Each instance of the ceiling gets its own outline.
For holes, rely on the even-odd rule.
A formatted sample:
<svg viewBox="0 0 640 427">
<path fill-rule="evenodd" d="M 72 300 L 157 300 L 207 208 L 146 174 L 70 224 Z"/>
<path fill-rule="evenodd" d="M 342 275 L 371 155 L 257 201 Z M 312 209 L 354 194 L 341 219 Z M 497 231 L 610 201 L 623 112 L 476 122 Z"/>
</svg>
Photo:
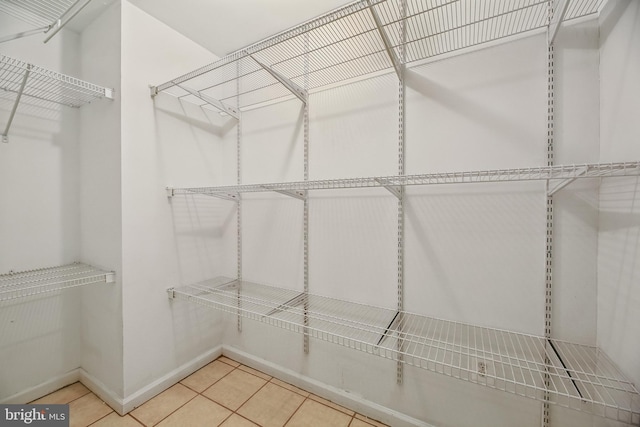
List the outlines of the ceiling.
<svg viewBox="0 0 640 427">
<path fill-rule="evenodd" d="M 354 0 L 185 0 L 181 1 L 169 0 L 128 0 L 133 4 L 152 16 L 209 50 L 220 57 L 272 35 L 348 3 Z"/>
</svg>

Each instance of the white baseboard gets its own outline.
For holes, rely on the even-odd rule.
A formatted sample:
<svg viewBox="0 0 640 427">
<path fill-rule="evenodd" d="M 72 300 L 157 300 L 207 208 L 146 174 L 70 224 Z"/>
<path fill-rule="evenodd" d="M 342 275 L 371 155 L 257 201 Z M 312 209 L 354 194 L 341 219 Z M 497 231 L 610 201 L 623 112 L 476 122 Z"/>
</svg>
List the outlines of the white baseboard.
<svg viewBox="0 0 640 427">
<path fill-rule="evenodd" d="M 80 370 L 80 382 L 106 403 L 119 414 L 124 415 L 121 411 L 123 406 L 122 399 L 102 382 L 81 368 Z"/>
<path fill-rule="evenodd" d="M 120 415 L 124 415 L 158 394 L 172 386 L 187 376 L 206 365 L 217 358 L 222 355 L 222 346 L 218 346 L 214 348 L 180 366 L 162 377 L 141 389 L 122 400 L 122 406 L 120 410 L 114 408 Z"/>
<path fill-rule="evenodd" d="M 432 425 L 399 412 L 351 394 L 346 391 L 331 386 L 247 353 L 231 346 L 223 345 L 222 354 L 234 360 L 305 390 L 371 418 L 395 427 L 433 427 Z"/>
<path fill-rule="evenodd" d="M 8 397 L 0 401 L 1 404 L 24 404 L 40 398 L 44 396 L 76 382 L 80 380 L 80 369 L 75 369 L 53 378 L 43 383 Z"/>
</svg>

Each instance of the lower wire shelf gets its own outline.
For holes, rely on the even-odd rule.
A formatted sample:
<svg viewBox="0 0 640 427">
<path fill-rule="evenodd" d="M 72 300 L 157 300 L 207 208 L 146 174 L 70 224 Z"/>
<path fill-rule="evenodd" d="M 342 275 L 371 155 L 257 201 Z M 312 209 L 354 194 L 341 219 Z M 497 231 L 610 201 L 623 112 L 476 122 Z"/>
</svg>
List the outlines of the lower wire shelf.
<svg viewBox="0 0 640 427">
<path fill-rule="evenodd" d="M 78 263 L 74 263 L 66 265 L 6 274 L 0 275 L 0 302 L 50 292 L 91 284 L 100 283 L 110 283 L 115 281 L 115 273 L 101 270 L 86 264 Z"/>
<path fill-rule="evenodd" d="M 168 289 L 170 298 L 186 300 L 315 338 L 460 379 L 518 395 L 551 403 L 634 425 L 640 425 L 640 395 L 632 383 L 628 381 L 611 360 L 598 348 L 530 335 L 437 319 L 415 314 L 350 302 L 223 277 L 219 277 L 195 284 Z"/>
</svg>

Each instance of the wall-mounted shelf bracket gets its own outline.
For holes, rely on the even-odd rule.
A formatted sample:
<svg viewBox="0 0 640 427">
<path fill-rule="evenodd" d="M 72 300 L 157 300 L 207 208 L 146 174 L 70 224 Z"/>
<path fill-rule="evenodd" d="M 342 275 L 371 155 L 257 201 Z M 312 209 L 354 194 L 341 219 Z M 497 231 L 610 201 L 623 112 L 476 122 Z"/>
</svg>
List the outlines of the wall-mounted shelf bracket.
<svg viewBox="0 0 640 427">
<path fill-rule="evenodd" d="M 2 135 L 2 142 L 8 143 L 8 133 L 15 115 L 27 82 L 31 68 L 30 63 L 26 68 L 24 75 L 13 106 L 4 132 Z"/>
<path fill-rule="evenodd" d="M 176 298 L 175 289 L 174 287 L 167 289 L 167 293 L 170 299 L 174 299 Z"/>
<path fill-rule="evenodd" d="M 252 55 L 248 55 L 252 59 L 262 68 L 278 81 L 293 94 L 297 97 L 305 104 L 307 103 L 308 95 L 307 91 L 295 83 L 272 68 L 264 64 L 258 60 Z"/>
<path fill-rule="evenodd" d="M 263 316 L 268 317 L 283 311 L 300 306 L 308 301 L 308 295 L 303 292 L 274 308 Z"/>
<path fill-rule="evenodd" d="M 232 201 L 237 203 L 241 200 L 238 193 L 211 193 L 210 196 L 225 200 Z"/>
<path fill-rule="evenodd" d="M 212 197 L 220 198 L 220 199 L 232 201 L 237 203 L 240 199 L 239 193 L 235 192 L 208 192 L 190 191 L 185 192 L 181 192 L 178 194 L 200 194 Z M 173 198 L 176 194 L 176 188 L 166 188 L 168 198 Z"/>
<path fill-rule="evenodd" d="M 375 178 L 376 183 L 377 182 L 396 197 L 399 199 L 402 199 L 402 186 L 398 185 L 392 185 L 386 181 L 382 179 L 378 178 Z"/>
<path fill-rule="evenodd" d="M 384 29 L 381 21 L 379 16 L 377 12 L 374 8 L 371 0 L 367 0 L 369 9 L 384 45 L 386 51 L 393 65 L 397 75 L 400 80 L 402 80 L 403 72 L 403 66 L 395 53 L 393 49 L 392 44 L 387 35 Z"/>
<path fill-rule="evenodd" d="M 54 22 L 46 32 L 53 30 L 47 37 L 43 42 L 46 43 L 71 21 L 81 10 L 89 4 L 93 0 L 84 0 L 84 3 L 79 0 L 74 3 L 72 7 L 67 10 L 63 15 Z"/>
<path fill-rule="evenodd" d="M 6 36 L 0 38 L 0 43 L 2 43 L 29 36 L 37 34 L 43 33 L 48 30 L 51 26 L 46 26 L 38 28 L 31 30 L 25 31 L 13 34 Z"/>
<path fill-rule="evenodd" d="M 265 186 L 266 189 L 269 189 L 275 192 L 281 194 L 298 199 L 304 201 L 307 199 L 307 191 L 305 190 L 280 190 L 270 189 L 271 188 Z"/>
<path fill-rule="evenodd" d="M 237 120 L 239 120 L 239 111 L 236 109 L 220 101 L 202 93 L 189 88 L 182 85 L 176 85 L 186 91 L 210 105 L 219 110 L 233 117 Z"/>
<path fill-rule="evenodd" d="M 175 192 L 174 188 L 166 188 L 167 193 L 167 197 L 170 198 L 174 197 L 175 193 Z"/>
<path fill-rule="evenodd" d="M 547 33 L 547 42 L 550 46 L 554 41 L 568 8 L 569 0 L 554 0 L 553 3 L 552 15 L 550 16 L 550 20 Z"/>
<path fill-rule="evenodd" d="M 576 176 L 569 178 L 563 180 L 556 185 L 552 188 L 550 188 L 550 181 L 547 181 L 547 195 L 552 196 L 556 193 L 570 184 L 577 179 L 583 176 L 587 173 L 588 167 L 583 167 L 577 172 Z"/>
</svg>

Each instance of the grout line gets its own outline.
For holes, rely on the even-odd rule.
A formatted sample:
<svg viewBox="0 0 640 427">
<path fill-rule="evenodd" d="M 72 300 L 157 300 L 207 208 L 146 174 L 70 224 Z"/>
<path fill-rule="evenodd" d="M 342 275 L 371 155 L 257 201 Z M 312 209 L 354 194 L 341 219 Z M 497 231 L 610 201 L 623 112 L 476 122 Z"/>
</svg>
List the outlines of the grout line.
<svg viewBox="0 0 640 427">
<path fill-rule="evenodd" d="M 154 426 L 159 424 L 170 416 L 177 411 L 190 402 L 198 396 L 198 392 L 197 394 L 187 401 L 171 412 L 154 424 L 153 423 Z M 133 418 L 144 426 L 147 427 L 149 426 L 140 420 L 136 418 L 132 415 Z M 189 388 L 183 385 L 184 387 L 189 389 L 190 390 Z M 133 412 L 132 410 L 130 413 Z M 174 386 L 169 387 L 170 388 Z"/>
</svg>

